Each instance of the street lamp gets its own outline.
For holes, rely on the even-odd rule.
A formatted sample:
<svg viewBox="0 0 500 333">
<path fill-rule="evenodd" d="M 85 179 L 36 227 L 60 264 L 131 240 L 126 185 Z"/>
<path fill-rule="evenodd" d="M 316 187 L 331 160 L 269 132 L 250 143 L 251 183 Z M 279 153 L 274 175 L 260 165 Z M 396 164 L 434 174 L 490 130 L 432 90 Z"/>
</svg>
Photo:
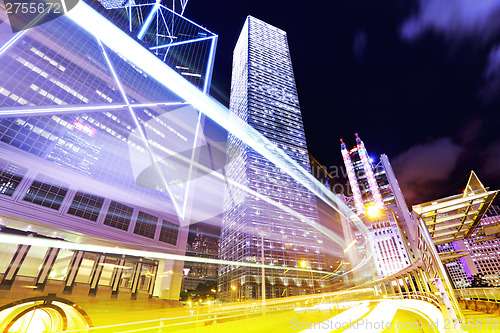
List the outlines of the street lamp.
<svg viewBox="0 0 500 333">
<path fill-rule="evenodd" d="M 260 227 L 256 227 L 254 228 L 255 232 L 261 236 L 261 273 L 262 277 L 261 290 L 262 298 L 261 296 L 262 304 L 262 309 L 265 314 L 266 299 L 266 295 L 265 274 L 265 261 L 264 238 L 265 234 L 267 236 L 270 232 L 269 228 L 268 228 L 261 226 Z"/>
<path fill-rule="evenodd" d="M 309 264 L 310 263 L 304 260 L 302 260 L 299 262 L 299 266 L 304 269 L 306 268 L 310 268 Z M 314 279 L 313 278 L 312 272 L 310 269 L 309 271 L 312 284 L 313 294 L 317 293 L 315 291 Z"/>
<path fill-rule="evenodd" d="M 265 231 L 260 230 L 261 240 L 261 261 L 262 265 L 261 269 L 262 277 L 262 282 L 261 284 L 262 288 L 261 292 L 262 296 L 262 310 L 264 314 L 265 312 L 266 300 L 266 296 L 265 275 L 265 263 L 264 242 L 264 235 Z"/>
</svg>

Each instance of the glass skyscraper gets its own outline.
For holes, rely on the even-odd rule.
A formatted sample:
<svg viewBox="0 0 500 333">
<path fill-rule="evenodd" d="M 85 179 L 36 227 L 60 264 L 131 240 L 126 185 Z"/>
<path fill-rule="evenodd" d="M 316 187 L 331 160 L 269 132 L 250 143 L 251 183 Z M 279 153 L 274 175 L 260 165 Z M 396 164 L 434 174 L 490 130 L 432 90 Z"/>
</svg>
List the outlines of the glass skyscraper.
<svg viewBox="0 0 500 333">
<path fill-rule="evenodd" d="M 193 89 L 206 91 L 209 86 L 216 35 L 173 12 L 159 3 L 135 3 L 126 8 L 114 7 L 108 2 L 106 8 L 96 1 L 79 2 L 66 16 L 12 35 L 5 12 L 0 13 L 0 128 L 0 235 L 23 234 L 51 240 L 55 239 L 89 245 L 145 250 L 180 255 L 184 255 L 188 230 L 193 214 L 187 202 L 193 193 L 189 180 L 190 162 L 175 157 L 192 151 L 203 138 L 202 128 L 203 116 L 186 100 L 171 91 L 156 73 L 166 71 Z M 0 243 L 0 289 L 15 288 L 19 280 L 36 279 L 36 287 L 42 291 L 49 280 L 65 281 L 58 292 L 71 293 L 74 286 L 91 285 L 86 294 L 95 295 L 98 289 L 111 289 L 109 297 L 147 298 L 152 296 L 177 300 L 181 283 L 183 262 L 92 251 L 74 251 Z M 137 60 L 147 59 L 154 69 L 147 70 Z M 191 41 L 205 43 L 201 48 L 191 47 Z M 163 17 L 162 21 L 152 19 L 156 15 Z M 127 10 L 139 16 L 129 17 Z M 142 15 L 151 19 L 149 26 Z"/>
<path fill-rule="evenodd" d="M 228 137 L 230 162 L 227 167 L 227 177 L 256 193 L 252 194 L 233 184 L 227 185 L 224 200 L 225 210 L 221 235 L 220 258 L 226 260 L 253 263 L 262 263 L 262 256 L 266 265 L 294 268 L 304 267 L 304 270 L 284 270 L 265 268 L 266 297 L 278 297 L 309 293 L 322 288 L 324 282 L 319 280 L 319 275 L 305 270 L 324 270 L 324 256 L 321 251 L 322 237 L 306 220 L 318 222 L 316 197 L 286 173 L 267 160 L 230 133 Z M 276 146 L 284 151 L 303 168 L 310 172 L 308 154 L 301 114 L 287 39 L 286 32 L 250 16 L 246 20 L 234 50 L 230 103 L 231 115 L 243 120 L 262 134 Z M 219 295 L 226 300 L 262 299 L 262 273 L 258 267 L 227 266 L 219 268 Z"/>
<path fill-rule="evenodd" d="M 397 272 L 410 265 L 415 259 L 415 247 L 412 236 L 413 228 L 413 223 L 405 201 L 391 165 L 386 155 L 381 155 L 379 163 L 373 164 L 373 160 L 369 156 L 362 140 L 356 135 L 356 146 L 349 150 L 341 139 L 341 150 L 353 196 L 349 203 L 351 207 L 364 221 L 370 233 L 369 241 L 374 260 L 377 273 L 379 277 L 388 276 Z"/>
</svg>

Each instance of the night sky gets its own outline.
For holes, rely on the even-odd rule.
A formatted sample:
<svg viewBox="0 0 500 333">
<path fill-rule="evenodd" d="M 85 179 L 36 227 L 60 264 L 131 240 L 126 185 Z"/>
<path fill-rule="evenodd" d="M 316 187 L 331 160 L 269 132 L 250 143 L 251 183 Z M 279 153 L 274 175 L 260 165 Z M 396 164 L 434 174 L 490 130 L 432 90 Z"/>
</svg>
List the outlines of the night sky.
<svg viewBox="0 0 500 333">
<path fill-rule="evenodd" d="M 246 16 L 252 15 L 287 32 L 309 150 L 320 163 L 327 166 L 342 166 L 339 139 L 343 137 L 348 147 L 355 146 L 354 133 L 358 132 L 371 156 L 388 155 L 407 199 L 410 205 L 458 193 L 464 189 L 470 169 L 474 169 L 484 184 L 492 189 L 500 189 L 500 0 L 420 0 L 370 1 L 366 0 L 292 1 L 212 1 L 190 0 L 184 15 L 219 35 L 211 95 L 227 106 L 229 98 L 232 52 Z"/>
</svg>

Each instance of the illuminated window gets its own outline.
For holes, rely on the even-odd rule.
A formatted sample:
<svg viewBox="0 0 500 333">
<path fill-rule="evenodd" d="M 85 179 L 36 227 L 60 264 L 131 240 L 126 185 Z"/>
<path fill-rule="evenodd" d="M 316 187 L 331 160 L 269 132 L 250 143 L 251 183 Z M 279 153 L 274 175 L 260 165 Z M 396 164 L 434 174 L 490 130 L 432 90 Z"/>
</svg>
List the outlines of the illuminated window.
<svg viewBox="0 0 500 333">
<path fill-rule="evenodd" d="M 87 219 L 96 222 L 103 204 L 104 198 L 97 196 L 81 192 L 77 192 L 71 206 L 68 211 L 68 215 L 69 214 Z"/>
<path fill-rule="evenodd" d="M 26 169 L 10 163 L 4 160 L 0 160 L 0 193 L 5 195 L 12 196 L 22 179 Z"/>
<path fill-rule="evenodd" d="M 29 202 L 46 207 L 57 210 L 59 210 L 63 200 L 66 195 L 68 188 L 60 186 L 54 185 L 53 181 L 50 178 L 42 176 L 41 178 L 34 181 L 31 186 L 23 200 Z"/>
<path fill-rule="evenodd" d="M 158 218 L 152 215 L 139 211 L 136 224 L 135 225 L 134 232 L 135 234 L 144 236 L 153 239 L 155 234 L 156 226 L 158 219 Z"/>
<path fill-rule="evenodd" d="M 169 244 L 176 245 L 177 243 L 177 239 L 179 228 L 179 226 L 170 222 L 163 220 L 160 234 L 159 239 L 161 241 Z"/>
<path fill-rule="evenodd" d="M 110 204 L 104 223 L 106 225 L 119 229 L 124 230 L 128 230 L 129 225 L 132 217 L 133 208 L 119 203 L 114 201 L 113 200 Z"/>
</svg>

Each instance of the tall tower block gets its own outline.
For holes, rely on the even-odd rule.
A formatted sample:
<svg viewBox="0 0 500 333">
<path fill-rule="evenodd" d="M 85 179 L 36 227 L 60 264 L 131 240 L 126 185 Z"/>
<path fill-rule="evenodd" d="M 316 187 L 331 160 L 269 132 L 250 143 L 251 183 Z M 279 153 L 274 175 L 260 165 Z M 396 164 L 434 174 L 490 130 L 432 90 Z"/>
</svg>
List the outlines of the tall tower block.
<svg viewBox="0 0 500 333">
<path fill-rule="evenodd" d="M 354 204 L 352 208 L 364 221 L 369 231 L 369 240 L 378 276 L 382 277 L 391 275 L 410 265 L 414 259 L 413 224 L 407 207 L 392 168 L 386 155 L 381 155 L 379 164 L 372 164 L 373 160 L 369 156 L 363 142 L 356 132 L 356 146 L 349 150 L 341 139 L 341 151 L 352 191 Z"/>
<path fill-rule="evenodd" d="M 225 196 L 225 208 L 221 236 L 221 259 L 225 260 L 260 263 L 263 253 L 265 264 L 294 268 L 302 267 L 317 270 L 324 269 L 324 260 L 321 251 L 322 240 L 320 234 L 305 221 L 318 222 L 318 215 L 315 197 L 299 183 L 231 134 L 228 135 L 230 162 L 227 168 L 228 178 L 274 201 L 277 205 L 261 199 L 234 185 L 227 185 Z M 231 114 L 244 120 L 297 162 L 300 167 L 310 171 L 308 154 L 286 32 L 249 15 L 246 20 L 234 50 L 230 103 Z M 219 271 L 219 293 L 224 300 L 262 299 L 262 274 L 259 268 L 224 266 Z M 290 270 L 266 269 L 266 297 L 278 297 L 309 293 L 320 290 L 323 282 L 319 275 L 303 270 Z"/>
</svg>

